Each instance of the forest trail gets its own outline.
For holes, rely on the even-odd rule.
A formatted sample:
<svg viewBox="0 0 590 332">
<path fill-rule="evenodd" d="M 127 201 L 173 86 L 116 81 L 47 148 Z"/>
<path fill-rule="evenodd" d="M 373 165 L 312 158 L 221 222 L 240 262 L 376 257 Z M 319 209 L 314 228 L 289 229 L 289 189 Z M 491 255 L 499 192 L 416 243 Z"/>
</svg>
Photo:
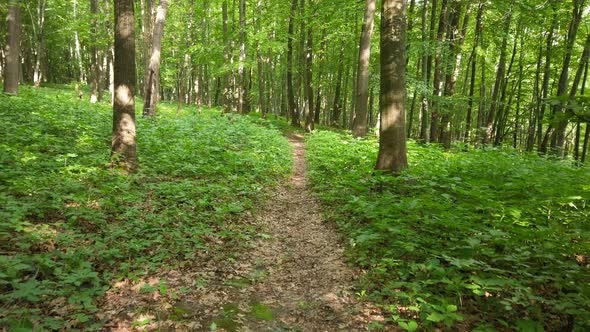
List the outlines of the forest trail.
<svg viewBox="0 0 590 332">
<path fill-rule="evenodd" d="M 294 170 L 290 179 L 273 190 L 263 207 L 248 221 L 260 229 L 261 234 L 233 259 L 225 257 L 203 257 L 188 271 L 169 271 L 144 282 L 156 288 L 161 280 L 166 280 L 168 292 L 191 288 L 175 301 L 166 301 L 157 294 L 150 296 L 138 294 L 137 289 L 144 286 L 131 283 L 117 285 L 108 292 L 108 302 L 121 304 L 116 308 L 111 308 L 110 315 L 118 313 L 107 327 L 109 331 L 128 331 L 138 321 L 151 322 L 142 326 L 142 330 L 179 331 L 251 331 L 255 332 L 272 331 L 367 331 L 370 321 L 383 321 L 378 309 L 365 302 L 359 300 L 353 289 L 355 273 L 346 263 L 341 236 L 332 224 L 325 222 L 322 216 L 320 205 L 307 189 L 304 141 L 302 135 L 292 135 L 288 138 L 293 148 Z M 143 307 L 143 312 L 140 316 L 138 309 Z"/>
</svg>

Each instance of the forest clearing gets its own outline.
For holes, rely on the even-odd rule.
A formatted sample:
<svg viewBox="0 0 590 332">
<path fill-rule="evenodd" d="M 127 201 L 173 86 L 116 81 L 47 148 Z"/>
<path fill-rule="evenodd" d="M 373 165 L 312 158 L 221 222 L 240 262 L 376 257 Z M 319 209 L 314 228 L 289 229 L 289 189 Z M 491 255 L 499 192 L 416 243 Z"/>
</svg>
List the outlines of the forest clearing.
<svg viewBox="0 0 590 332">
<path fill-rule="evenodd" d="M 1 2 L 0 49 L 0 223 L 0 331 L 531 331 L 590 331 L 590 169 L 587 163 L 590 140 L 587 82 L 590 56 L 590 5 L 584 0 L 511 1 L 417 0 L 286 0 L 139 0 L 10 0 Z"/>
</svg>

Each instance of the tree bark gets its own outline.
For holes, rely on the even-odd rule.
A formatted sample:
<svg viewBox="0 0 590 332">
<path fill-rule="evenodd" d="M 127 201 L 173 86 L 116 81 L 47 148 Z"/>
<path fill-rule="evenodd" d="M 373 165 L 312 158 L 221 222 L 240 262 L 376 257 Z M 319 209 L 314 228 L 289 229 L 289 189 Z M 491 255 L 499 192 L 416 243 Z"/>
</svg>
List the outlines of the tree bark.
<svg viewBox="0 0 590 332">
<path fill-rule="evenodd" d="M 512 17 L 512 6 L 509 13 L 506 16 L 503 29 L 504 35 L 502 39 L 501 52 L 493 90 L 491 104 L 489 113 L 488 113 L 485 125 L 486 127 L 486 131 L 484 135 L 482 143 L 486 145 L 490 143 L 494 129 L 493 125 L 498 107 L 498 103 L 506 68 L 508 38 Z"/>
<path fill-rule="evenodd" d="M 246 0 L 239 0 L 239 30 L 240 46 L 239 53 L 238 74 L 239 78 L 238 91 L 238 112 L 241 114 L 247 113 L 246 101 L 244 100 L 247 98 L 246 94 L 247 88 L 247 84 L 245 67 L 246 53 Z"/>
<path fill-rule="evenodd" d="M 367 133 L 367 113 L 368 97 L 369 71 L 371 48 L 371 41 L 373 30 L 375 7 L 376 9 L 376 0 L 366 0 L 365 9 L 360 41 L 358 62 L 356 92 L 355 90 L 356 97 L 355 118 L 353 126 L 353 135 L 356 137 L 364 137 Z"/>
<path fill-rule="evenodd" d="M 98 49 L 95 43 L 98 37 L 97 32 L 98 0 L 90 0 L 90 9 L 92 16 L 91 24 L 91 28 L 90 32 L 93 39 L 91 49 L 91 77 L 90 100 L 91 103 L 96 103 L 98 100 L 98 95 L 97 93 L 99 84 L 100 76 L 100 67 L 99 62 Z"/>
<path fill-rule="evenodd" d="M 136 172 L 138 165 L 136 146 L 135 105 L 134 95 L 136 78 L 135 55 L 134 16 L 133 0 L 116 0 L 114 8 L 115 14 L 115 50 L 114 73 L 114 85 L 115 91 L 113 111 L 113 121 L 111 166 L 116 168 L 123 167 L 129 173 Z"/>
<path fill-rule="evenodd" d="M 471 70 L 469 93 L 468 106 L 466 120 L 466 127 L 464 139 L 464 143 L 468 144 L 470 142 L 471 136 L 473 102 L 475 90 L 475 83 L 477 67 L 477 47 L 480 43 L 480 36 L 482 29 L 483 14 L 485 7 L 485 3 L 480 3 L 478 9 L 476 21 L 476 27 L 474 44 L 470 58 Z"/>
<path fill-rule="evenodd" d="M 307 38 L 305 54 L 305 88 L 305 96 L 307 100 L 307 108 L 305 124 L 305 129 L 308 133 L 314 130 L 314 104 L 312 84 L 313 72 L 313 30 L 311 26 L 307 30 Z"/>
<path fill-rule="evenodd" d="M 287 93 L 288 101 L 289 113 L 291 117 L 291 125 L 298 127 L 299 125 L 299 114 L 295 98 L 293 84 L 293 49 L 294 27 L 295 14 L 297 10 L 298 0 L 292 0 L 288 30 L 287 58 Z"/>
<path fill-rule="evenodd" d="M 573 0 L 573 4 L 572 19 L 568 31 L 566 49 L 562 70 L 558 84 L 557 97 L 561 97 L 567 95 L 568 79 L 569 69 L 576 37 L 583 13 L 585 5 L 585 0 Z M 562 115 L 555 125 L 556 127 L 555 136 L 551 144 L 552 152 L 561 158 L 564 156 L 565 135 L 568 123 L 567 117 L 563 116 Z M 561 103 L 554 106 L 552 111 L 553 115 L 567 112 Z"/>
<path fill-rule="evenodd" d="M 381 23 L 380 57 L 381 67 L 380 106 L 380 126 L 379 151 L 377 159 L 376 170 L 381 170 L 398 174 L 408 167 L 405 128 L 405 99 L 406 95 L 405 80 L 405 0 L 382 0 Z"/>
<path fill-rule="evenodd" d="M 7 23 L 8 21 L 8 41 L 6 47 L 6 66 L 4 72 L 4 93 L 15 95 L 18 95 L 20 68 L 20 35 L 21 31 L 20 18 L 20 0 L 10 0 L 8 10 Z"/>
<path fill-rule="evenodd" d="M 157 111 L 157 104 L 159 99 L 160 75 L 160 62 L 161 44 L 163 35 L 165 18 L 168 5 L 168 0 L 160 0 L 160 3 L 158 7 L 153 30 L 152 48 L 149 65 L 147 69 L 148 75 L 145 88 L 145 97 L 143 111 L 143 116 L 154 116 Z"/>
</svg>

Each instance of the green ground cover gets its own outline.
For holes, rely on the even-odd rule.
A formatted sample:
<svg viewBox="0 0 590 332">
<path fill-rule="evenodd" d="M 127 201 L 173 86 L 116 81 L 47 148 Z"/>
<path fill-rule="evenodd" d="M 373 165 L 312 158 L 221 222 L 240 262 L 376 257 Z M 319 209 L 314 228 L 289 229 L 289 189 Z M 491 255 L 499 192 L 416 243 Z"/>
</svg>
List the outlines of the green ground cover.
<svg viewBox="0 0 590 332">
<path fill-rule="evenodd" d="M 397 178 L 372 173 L 377 151 L 376 140 L 355 140 L 348 136 L 321 130 L 309 136 L 307 142 L 310 181 L 315 192 L 325 203 L 330 219 L 336 221 L 349 238 L 351 258 L 366 271 L 358 296 L 371 299 L 383 305 L 389 313 L 387 320 L 407 330 L 445 328 L 452 330 L 473 330 L 564 331 L 568 330 L 587 331 L 590 326 L 590 272 L 588 257 L 590 250 L 590 169 L 571 167 L 569 162 L 550 161 L 534 156 L 523 156 L 509 150 L 444 151 L 434 146 L 409 145 L 410 170 Z"/>
<path fill-rule="evenodd" d="M 246 117 L 222 116 L 216 110 L 206 110 L 199 115 L 192 107 L 177 115 L 175 105 L 159 104 L 160 116 L 154 119 L 138 118 L 139 174 L 126 177 L 108 169 L 112 112 L 109 104 L 93 105 L 76 98 L 72 88 L 34 89 L 22 86 L 19 97 L 0 96 L 0 250 L 0 326 L 29 329 L 34 324 L 37 330 L 71 328 L 98 329 L 102 322 L 95 319 L 96 302 L 114 280 L 139 277 L 163 267 L 189 264 L 201 250 L 216 250 L 220 243 L 241 243 L 256 234 L 253 227 L 238 221 L 241 213 L 252 209 L 264 195 L 264 189 L 287 175 L 292 167 L 289 144 L 277 129 L 261 127 Z M 51 312 L 52 303 L 60 303 L 61 312 Z"/>
</svg>

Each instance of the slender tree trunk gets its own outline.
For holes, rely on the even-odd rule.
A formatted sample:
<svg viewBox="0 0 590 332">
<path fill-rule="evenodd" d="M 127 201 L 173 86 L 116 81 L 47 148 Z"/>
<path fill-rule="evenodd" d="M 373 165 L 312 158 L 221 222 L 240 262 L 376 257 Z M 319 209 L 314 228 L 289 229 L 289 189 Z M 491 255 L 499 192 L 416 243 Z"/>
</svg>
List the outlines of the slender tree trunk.
<svg viewBox="0 0 590 332">
<path fill-rule="evenodd" d="M 256 40 L 257 60 L 257 67 L 258 89 L 258 102 L 261 114 L 263 118 L 266 118 L 268 112 L 266 103 L 264 75 L 263 64 L 264 66 L 263 58 L 261 50 L 261 44 L 260 40 Z M 262 29 L 261 23 L 262 19 L 262 0 L 257 0 L 257 27 L 258 33 L 260 36 Z"/>
<path fill-rule="evenodd" d="M 484 14 L 485 4 L 480 2 L 478 9 L 476 21 L 476 28 L 473 47 L 470 57 L 471 73 L 470 79 L 469 94 L 467 113 L 466 120 L 466 126 L 464 139 L 464 143 L 468 144 L 471 138 L 471 134 L 473 105 L 475 89 L 475 83 L 477 68 L 477 48 L 480 44 L 480 35 L 482 30 L 483 12 Z"/>
<path fill-rule="evenodd" d="M 582 124 L 580 119 L 577 120 L 576 132 L 575 143 L 574 154 L 574 158 L 577 162 L 578 161 L 580 157 L 579 151 L 580 147 L 581 131 L 581 126 Z M 580 93 L 582 95 L 584 95 L 588 74 L 589 63 L 587 60 L 584 66 L 584 73 L 582 81 L 582 85 Z"/>
<path fill-rule="evenodd" d="M 537 146 L 539 154 L 545 154 L 547 149 L 543 147 L 543 123 L 547 104 L 546 102 L 549 91 L 549 82 L 551 70 L 551 57 L 554 31 L 557 27 L 558 21 L 558 13 L 556 7 L 558 0 L 552 1 L 553 15 L 551 26 L 546 40 L 545 55 L 545 62 L 542 89 L 542 105 L 537 120 L 538 121 L 537 128 Z"/>
<path fill-rule="evenodd" d="M 98 37 L 97 32 L 98 1 L 99 0 L 90 0 L 90 9 L 92 16 L 90 33 L 93 38 L 91 49 L 91 77 L 90 100 L 91 103 L 96 103 L 98 100 L 97 92 L 99 83 L 100 75 L 100 69 L 98 52 L 98 48 L 96 45 L 96 41 Z"/>
<path fill-rule="evenodd" d="M 295 98 L 293 84 L 293 49 L 294 27 L 294 22 L 298 4 L 298 0 L 292 0 L 288 30 L 287 60 L 287 91 L 288 99 L 289 113 L 291 117 L 291 125 L 299 127 L 299 114 Z"/>
<path fill-rule="evenodd" d="M 567 91 L 569 69 L 576 37 L 584 10 L 585 0 L 573 0 L 574 7 L 568 32 L 565 56 L 558 85 L 557 96 L 560 97 L 566 95 Z M 565 135 L 568 123 L 567 117 L 561 117 L 557 120 L 555 133 L 555 137 L 552 141 L 551 146 L 552 150 L 558 157 L 562 158 L 564 155 Z M 554 106 L 552 111 L 553 115 L 566 112 L 563 105 L 558 104 Z"/>
<path fill-rule="evenodd" d="M 468 7 L 466 11 L 463 22 L 463 28 L 459 31 L 462 6 L 461 2 L 455 2 L 450 7 L 449 16 L 450 14 L 450 24 L 448 28 L 449 46 L 450 59 L 452 62 L 451 70 L 446 71 L 445 79 L 444 96 L 448 98 L 454 94 L 456 83 L 458 78 L 462 60 L 461 49 L 465 36 L 470 14 Z M 442 126 L 440 141 L 446 149 L 449 149 L 451 145 L 451 121 L 453 115 L 449 109 L 443 113 L 441 122 Z"/>
<path fill-rule="evenodd" d="M 76 29 L 75 28 L 74 33 L 75 51 L 76 59 L 78 60 L 79 74 L 79 82 L 83 84 L 86 80 L 86 73 L 84 68 L 83 61 L 81 54 L 81 48 L 79 38 L 78 30 Z M 75 22 L 77 19 L 77 0 L 73 0 L 73 18 Z"/>
<path fill-rule="evenodd" d="M 20 35 L 21 31 L 20 16 L 20 0 L 10 0 L 8 10 L 7 23 L 8 21 L 8 41 L 6 47 L 6 65 L 4 73 L 4 85 L 3 89 L 6 94 L 18 95 L 20 71 Z"/>
<path fill-rule="evenodd" d="M 36 39 L 35 60 L 35 64 L 33 73 L 33 77 L 34 87 L 40 87 L 43 78 L 42 67 L 41 68 L 44 54 L 45 46 L 44 29 L 46 5 L 46 0 L 38 0 L 37 4 L 36 31 Z"/>
<path fill-rule="evenodd" d="M 420 142 L 425 143 L 428 141 L 428 123 L 429 103 L 427 93 L 424 91 L 421 96 L 420 123 Z M 429 85 L 430 75 L 429 70 L 430 60 L 431 62 L 430 50 L 425 50 L 422 59 L 422 80 L 425 87 Z M 421 28 L 422 26 L 422 41 L 424 45 L 428 46 L 429 40 L 427 36 L 427 26 L 428 4 L 428 0 L 423 1 Z"/>
<path fill-rule="evenodd" d="M 307 30 L 307 38 L 305 54 L 305 88 L 305 96 L 307 100 L 307 111 L 306 115 L 305 128 L 306 132 L 311 132 L 314 128 L 314 105 L 312 85 L 313 72 L 313 31 L 311 25 Z"/>
<path fill-rule="evenodd" d="M 246 0 L 239 0 L 239 28 L 240 48 L 239 53 L 238 74 L 239 78 L 238 93 L 238 112 L 241 114 L 247 113 L 245 105 L 246 92 L 247 88 L 245 65 L 246 55 Z"/>
<path fill-rule="evenodd" d="M 380 59 L 381 65 L 380 120 L 379 152 L 375 169 L 387 171 L 397 174 L 408 167 L 405 133 L 405 99 L 406 95 L 405 80 L 405 0 L 382 0 L 381 23 Z"/>
<path fill-rule="evenodd" d="M 446 29 L 445 29 L 447 13 L 447 0 L 443 0 L 441 10 L 437 35 L 437 41 L 438 45 L 436 46 L 435 67 L 433 82 L 433 100 L 431 109 L 430 138 L 430 142 L 437 142 L 439 137 L 438 132 L 439 116 L 439 112 L 438 110 L 439 106 L 436 101 L 436 98 L 441 96 L 443 82 L 442 77 L 443 70 L 442 65 L 442 59 L 443 53 L 442 49 L 445 38 Z"/>
<path fill-rule="evenodd" d="M 375 7 L 376 9 L 376 0 L 366 0 L 363 22 L 360 41 L 358 63 L 356 89 L 355 93 L 356 97 L 355 120 L 353 126 L 353 135 L 356 137 L 364 137 L 367 133 L 367 111 L 368 97 L 369 71 L 371 47 L 371 42 L 373 30 Z"/>
<path fill-rule="evenodd" d="M 331 123 L 332 126 L 338 126 L 341 112 L 341 93 L 342 79 L 344 68 L 344 58 L 343 60 L 344 52 L 344 47 L 342 46 L 340 50 L 339 57 L 339 63 L 334 98 L 334 102 Z"/>
<path fill-rule="evenodd" d="M 483 144 L 486 145 L 490 143 L 492 138 L 492 134 L 494 130 L 494 121 L 496 117 L 496 112 L 498 108 L 500 92 L 502 88 L 506 67 L 508 38 L 512 17 L 512 5 L 510 11 L 506 16 L 503 29 L 504 33 L 502 41 L 500 58 L 496 75 L 496 80 L 494 84 L 490 109 L 485 123 L 486 129 L 483 139 Z"/>
<path fill-rule="evenodd" d="M 149 66 L 147 69 L 148 73 L 148 78 L 146 82 L 144 106 L 143 111 L 143 116 L 153 116 L 157 113 L 158 93 L 160 85 L 160 61 L 161 45 L 164 29 L 165 18 L 168 5 L 168 0 L 160 0 L 160 3 L 158 7 L 153 32 L 152 49 Z"/>
<path fill-rule="evenodd" d="M 136 172 L 138 165 L 136 146 L 135 105 L 134 95 L 136 78 L 135 55 L 134 16 L 134 11 L 133 0 L 115 0 L 115 51 L 114 76 L 115 94 L 113 112 L 112 153 L 112 167 L 124 167 L 128 173 Z"/>
</svg>

